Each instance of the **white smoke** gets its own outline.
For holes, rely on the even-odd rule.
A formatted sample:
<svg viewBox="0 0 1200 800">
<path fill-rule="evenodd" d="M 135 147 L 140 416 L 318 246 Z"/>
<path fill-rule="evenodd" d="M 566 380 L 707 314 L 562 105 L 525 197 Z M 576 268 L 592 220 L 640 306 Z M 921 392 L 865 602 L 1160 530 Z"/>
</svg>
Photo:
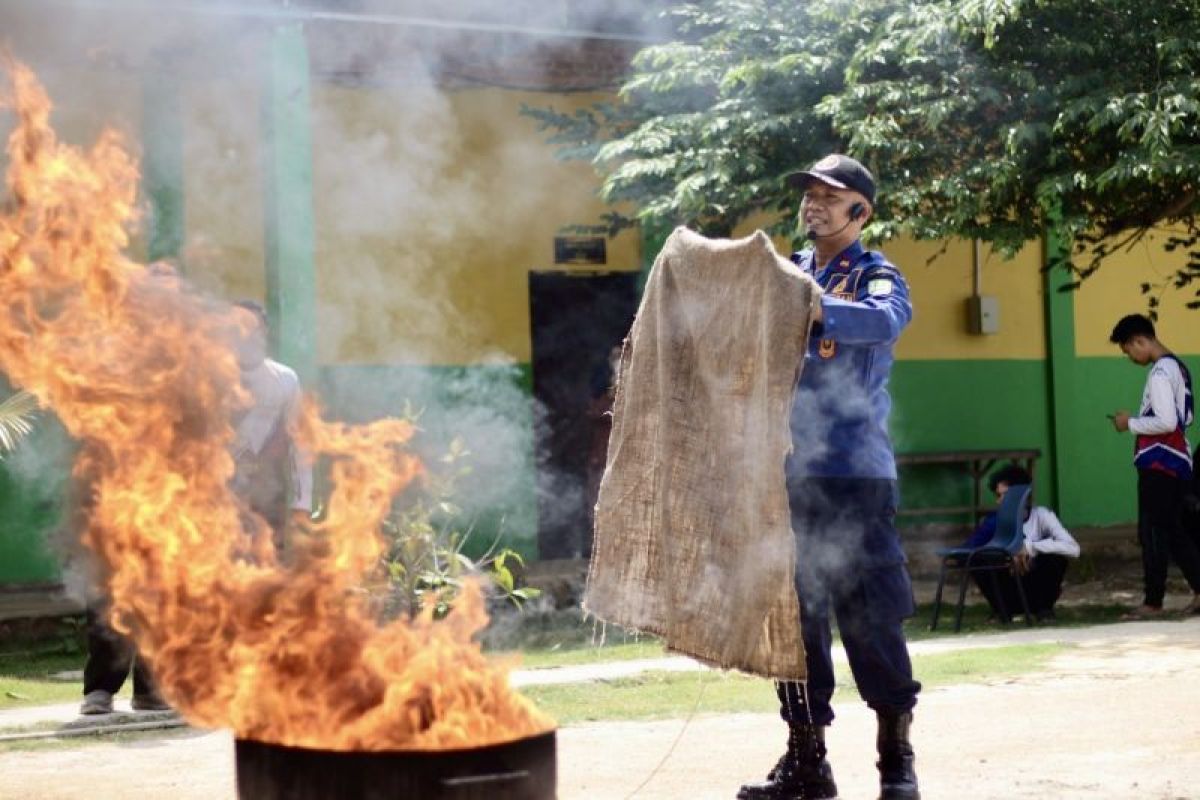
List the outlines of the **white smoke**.
<svg viewBox="0 0 1200 800">
<path fill-rule="evenodd" d="M 551 266 L 550 242 L 530 249 L 528 227 L 548 208 L 560 208 L 580 191 L 540 177 L 554 157 L 530 120 L 526 137 L 501 136 L 486 115 L 462 119 L 464 93 L 506 81 L 488 70 L 489 63 L 522 64 L 521 85 L 538 86 L 548 50 L 564 56 L 587 46 L 592 33 L 635 47 L 663 36 L 660 19 L 645 3 L 623 0 L 596 4 L 559 0 L 367 0 L 229 1 L 47 0 L 34 4 L 7 4 L 0 17 L 12 55 L 34 67 L 56 105 L 54 120 L 70 142 L 87 146 L 104 127 L 116 127 L 139 149 L 152 107 L 151 83 L 177 85 L 182 112 L 183 272 L 199 290 L 230 300 L 264 297 L 264 102 L 269 80 L 271 38 L 280 25 L 302 25 L 309 48 L 317 289 L 316 332 L 323 404 L 330 413 L 356 420 L 400 412 L 407 403 L 422 410 L 423 449 L 434 454 L 455 436 L 464 439 L 475 469 L 461 499 L 471 514 L 500 514 L 504 534 L 528 538 L 533 532 L 534 407 L 520 363 L 520 322 L 494 313 L 502 281 L 523 281 L 508 264 L 495 264 L 495 253 L 530 252 L 520 270 Z M 551 479 L 564 510 L 583 502 L 573 478 Z M 487 171 L 464 169 L 459 153 L 486 151 Z M 132 256 L 145 259 L 145 228 L 130 247 Z M 50 473 L 65 473 L 67 456 L 60 463 L 40 465 Z M 0 114 L 0 134 L 13 122 Z"/>
</svg>

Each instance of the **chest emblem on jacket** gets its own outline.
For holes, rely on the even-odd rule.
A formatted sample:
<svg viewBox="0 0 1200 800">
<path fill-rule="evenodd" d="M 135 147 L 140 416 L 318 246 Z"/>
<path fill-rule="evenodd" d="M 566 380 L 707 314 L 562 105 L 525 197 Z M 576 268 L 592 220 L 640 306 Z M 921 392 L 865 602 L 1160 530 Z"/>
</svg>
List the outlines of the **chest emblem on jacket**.
<svg viewBox="0 0 1200 800">
<path fill-rule="evenodd" d="M 824 291 L 826 295 L 839 299 L 854 301 L 856 293 L 857 286 L 861 271 L 856 271 L 832 277 Z M 832 339 L 825 338 L 820 340 L 818 346 L 818 355 L 824 359 L 831 359 L 837 354 L 837 343 Z"/>
</svg>

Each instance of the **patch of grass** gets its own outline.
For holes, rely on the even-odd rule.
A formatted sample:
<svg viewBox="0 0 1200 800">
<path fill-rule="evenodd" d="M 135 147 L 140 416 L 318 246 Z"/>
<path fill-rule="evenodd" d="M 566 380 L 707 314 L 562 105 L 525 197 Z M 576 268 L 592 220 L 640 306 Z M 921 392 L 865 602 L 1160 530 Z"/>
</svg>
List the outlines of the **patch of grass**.
<svg viewBox="0 0 1200 800">
<path fill-rule="evenodd" d="M 993 613 L 986 603 L 965 604 L 961 633 L 956 634 L 953 629 L 955 613 L 954 599 L 944 596 L 937 631 L 929 631 L 933 608 L 932 603 L 920 604 L 915 615 L 906 621 L 904 627 L 906 638 L 910 641 L 959 636 L 966 633 L 992 633 L 1025 629 L 1024 617 L 1018 614 L 1008 626 L 986 620 Z M 1128 610 L 1127 606 L 1116 604 L 1091 604 L 1076 606 L 1056 606 L 1056 620 L 1049 622 L 1035 623 L 1034 628 L 1084 627 L 1118 622 L 1121 614 Z M 946 594 L 952 594 L 947 587 Z"/>
<path fill-rule="evenodd" d="M 779 707 L 770 681 L 740 674 L 704 671 L 687 673 L 651 672 L 620 679 L 582 684 L 569 684 L 526 687 L 521 691 L 561 725 L 602 720 L 635 720 L 685 717 L 692 713 L 722 713 L 766 711 Z"/>
<path fill-rule="evenodd" d="M 487 629 L 483 633 L 482 639 L 485 649 L 493 651 L 516 651 L 570 649 L 595 647 L 601 644 L 635 641 L 639 638 L 637 634 L 627 633 L 615 626 L 610 626 L 585 616 L 581 608 L 575 607 L 549 611 L 525 609 L 517 610 L 509 606 L 494 609 Z"/>
<path fill-rule="evenodd" d="M 498 657 L 514 656 L 518 668 L 531 669 L 662 657 L 668 653 L 657 638 L 636 635 L 611 626 L 605 631 L 598 622 L 583 619 L 579 610 L 525 618 L 516 616 L 510 621 L 501 646 L 493 646 L 489 652 Z M 920 604 L 915 615 L 904 623 L 905 636 L 911 641 L 956 637 L 968 633 L 995 633 L 1024 629 L 1023 617 L 1006 626 L 985 620 L 992 613 L 986 604 L 969 604 L 965 607 L 962 631 L 957 634 L 953 631 L 954 607 L 944 601 L 937 631 L 929 631 L 929 624 L 932 617 L 932 604 Z M 1056 621 L 1034 624 L 1038 628 L 1080 627 L 1117 622 L 1126 608 L 1120 605 L 1087 605 L 1058 608 Z"/>
<path fill-rule="evenodd" d="M 84 653 L 86 640 L 85 619 L 82 614 L 58 617 L 17 618 L 0 622 L 0 655 L 18 652 L 60 650 L 65 653 Z"/>
<path fill-rule="evenodd" d="M 54 679 L 52 675 L 70 670 L 82 670 L 86 657 L 83 615 L 74 615 L 58 618 L 43 618 L 8 620 L 0 624 L 0 709 L 66 702 L 81 698 L 81 680 L 63 681 Z"/>
<path fill-rule="evenodd" d="M 918 655 L 913 658 L 914 674 L 925 689 L 967 683 L 980 683 L 1025 674 L 1041 672 L 1050 660 L 1073 646 L 1059 643 L 1043 643 L 989 648 L 965 649 L 943 653 Z"/>
<path fill-rule="evenodd" d="M 650 637 L 645 637 L 640 640 L 614 644 L 534 650 L 523 652 L 499 653 L 493 654 L 501 658 L 510 654 L 515 660 L 516 668 L 525 669 L 533 669 L 597 663 L 660 658 L 669 655 L 660 640 Z"/>
<path fill-rule="evenodd" d="M 585 617 L 579 608 L 548 612 L 521 612 L 494 616 L 491 625 L 485 634 L 484 645 L 489 654 L 503 660 L 511 658 L 518 668 L 528 669 L 662 657 L 667 653 L 658 638 L 638 634 Z"/>
<path fill-rule="evenodd" d="M 659 639 L 641 636 L 585 618 L 578 609 L 547 613 L 510 615 L 494 621 L 485 644 L 492 655 L 502 659 L 512 658 L 518 668 L 529 669 L 663 657 L 666 653 Z M 57 681 L 50 676 L 59 672 L 82 669 L 86 654 L 61 642 L 70 640 L 71 629 L 65 628 L 57 650 L 46 653 L 0 651 L 0 709 L 79 701 L 81 681 Z M 1116 622 L 1125 608 L 1118 605 L 1059 606 L 1057 621 L 1040 627 L 1075 627 Z M 953 632 L 953 606 L 946 602 L 937 632 L 928 631 L 933 606 L 922 603 L 915 616 L 905 622 L 906 635 L 911 641 L 959 636 Z M 1020 619 L 1007 627 L 984 621 L 990 612 L 985 604 L 975 603 L 966 607 L 962 633 L 998 632 L 1025 628 Z M 22 647 L 31 648 L 37 643 L 21 642 Z"/>
<path fill-rule="evenodd" d="M 53 678 L 56 673 L 72 670 L 81 670 L 86 659 L 82 654 L 57 651 L 46 653 L 0 653 L 0 709 L 42 705 L 80 700 L 82 696 L 82 682 L 78 680 L 64 681 Z"/>
<path fill-rule="evenodd" d="M 639 720 L 680 718 L 695 713 L 711 714 L 732 713 L 771 713 L 779 709 L 772 681 L 732 672 L 705 671 L 696 673 L 651 672 L 627 678 L 583 684 L 531 686 L 521 691 L 562 725 L 603 720 Z M 1066 646 L 1055 644 L 1038 644 L 968 650 L 914 657 L 914 673 L 925 689 L 952 684 L 975 683 L 1038 671 L 1053 657 L 1064 650 Z M 847 669 L 841 670 L 839 687 L 834 701 L 848 701 L 857 696 Z"/>
</svg>

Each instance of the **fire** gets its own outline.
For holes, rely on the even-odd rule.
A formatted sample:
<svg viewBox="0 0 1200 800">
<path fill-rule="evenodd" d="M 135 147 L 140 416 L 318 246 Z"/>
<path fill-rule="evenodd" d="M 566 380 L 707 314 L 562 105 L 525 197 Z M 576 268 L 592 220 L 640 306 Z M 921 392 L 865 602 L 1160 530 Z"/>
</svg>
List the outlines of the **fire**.
<svg viewBox="0 0 1200 800">
<path fill-rule="evenodd" d="M 51 407 L 81 447 L 75 475 L 91 487 L 83 541 L 107 564 L 114 625 L 135 637 L 169 701 L 196 725 L 232 728 L 238 736 L 279 744 L 341 750 L 423 749 L 482 746 L 549 731 L 553 723 L 509 688 L 506 672 L 486 661 L 473 637 L 487 621 L 479 590 L 466 591 L 451 615 L 378 625 L 360 588 L 380 557 L 379 527 L 393 497 L 419 472 L 420 464 L 403 448 L 414 432 L 407 423 L 393 419 L 357 427 L 322 421 L 312 404 L 306 408 L 300 434 L 313 451 L 332 458 L 333 486 L 324 520 L 304 531 L 294 564 L 276 561 L 264 521 L 252 519 L 253 534 L 245 533 L 246 512 L 227 486 L 233 473 L 231 415 L 244 401 L 235 357 L 226 342 L 235 318 L 227 308 L 196 295 L 177 278 L 154 275 L 124 255 L 136 216 L 138 168 L 118 134 L 106 131 L 87 152 L 59 142 L 49 123 L 51 103 L 32 71 L 10 63 L 11 88 L 0 102 L 16 113 L 17 124 L 8 141 L 7 199 L 0 209 L 0 369 Z"/>
</svg>

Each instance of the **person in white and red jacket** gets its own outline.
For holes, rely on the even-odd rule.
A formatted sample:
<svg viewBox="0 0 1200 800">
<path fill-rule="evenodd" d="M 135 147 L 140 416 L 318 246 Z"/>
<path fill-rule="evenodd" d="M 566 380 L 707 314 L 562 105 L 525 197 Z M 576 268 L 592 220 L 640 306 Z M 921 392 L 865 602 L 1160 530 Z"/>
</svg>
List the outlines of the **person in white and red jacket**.
<svg viewBox="0 0 1200 800">
<path fill-rule="evenodd" d="M 1153 323 L 1147 317 L 1135 314 L 1123 317 L 1114 327 L 1110 338 L 1135 365 L 1151 366 L 1138 415 L 1122 410 L 1110 415 L 1117 432 L 1131 432 L 1135 435 L 1134 464 L 1138 473 L 1138 534 L 1142 552 L 1144 579 L 1144 603 L 1124 616 L 1127 620 L 1153 618 L 1162 615 L 1169 560 L 1175 561 L 1195 595 L 1185 611 L 1200 614 L 1200 548 L 1184 529 L 1182 520 L 1184 500 L 1193 476 L 1192 457 L 1185 433 L 1194 416 L 1192 381 L 1188 368 L 1158 340 Z"/>
</svg>

